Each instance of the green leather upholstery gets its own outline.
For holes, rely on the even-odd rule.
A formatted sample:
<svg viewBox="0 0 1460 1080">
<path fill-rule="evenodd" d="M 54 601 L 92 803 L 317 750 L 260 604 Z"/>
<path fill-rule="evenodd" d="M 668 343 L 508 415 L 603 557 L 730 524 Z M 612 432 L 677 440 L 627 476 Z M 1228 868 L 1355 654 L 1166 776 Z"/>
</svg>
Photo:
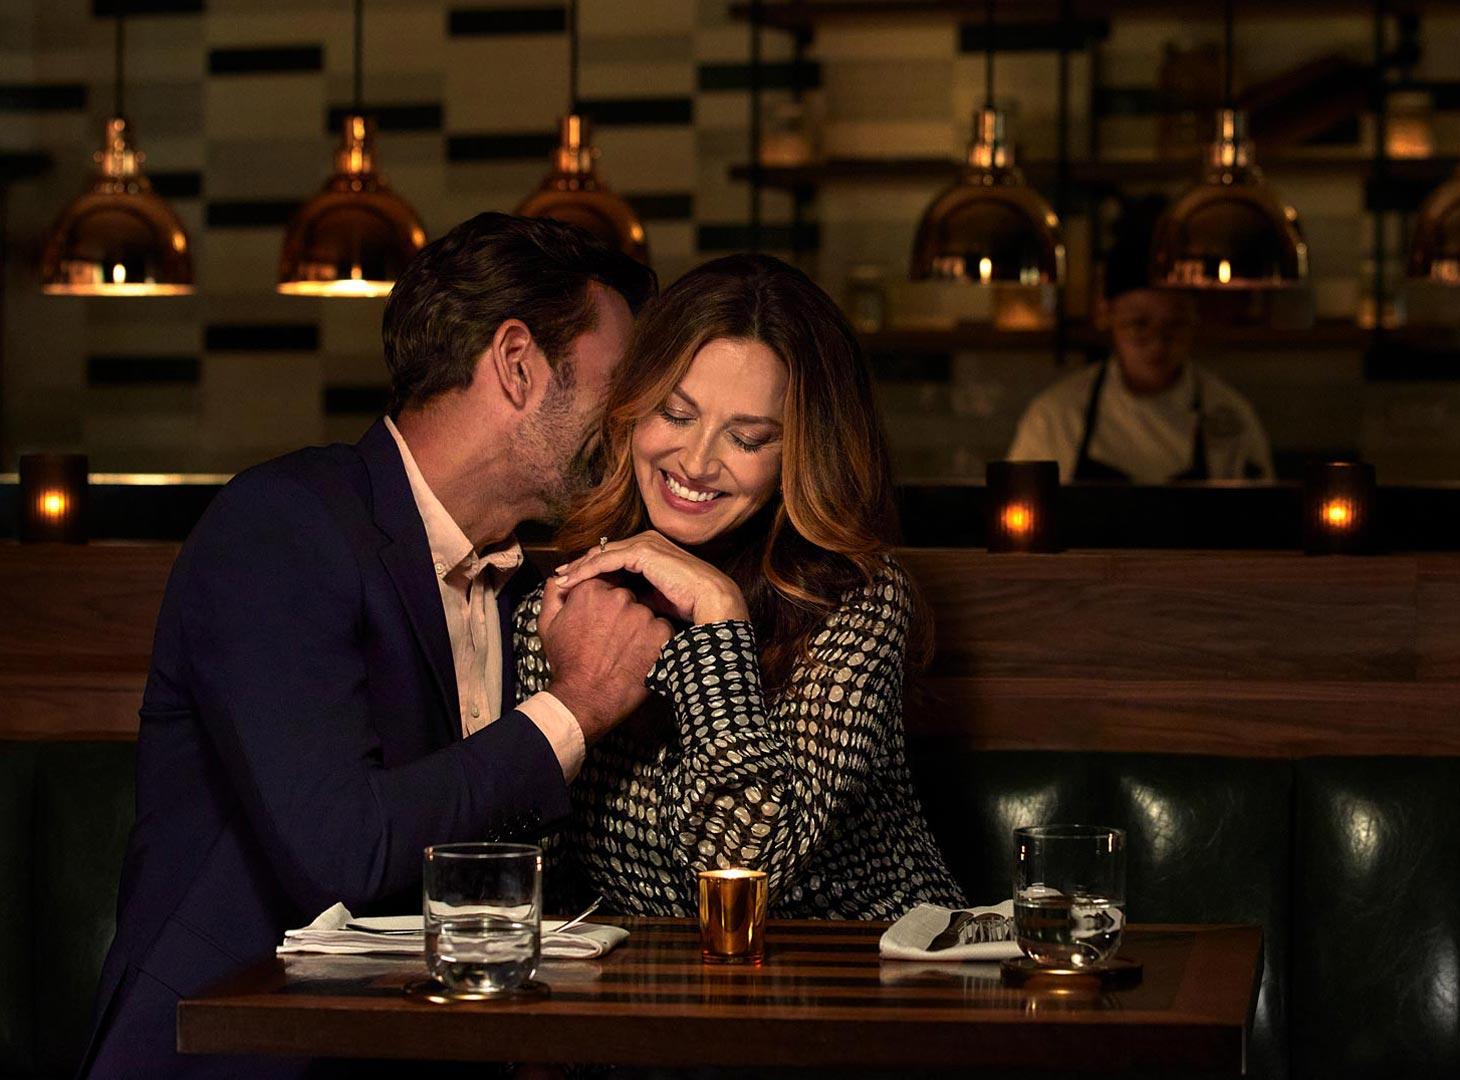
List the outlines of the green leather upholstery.
<svg viewBox="0 0 1460 1080">
<path fill-rule="evenodd" d="M 114 932 L 119 875 L 134 811 L 133 762 L 135 747 L 132 743 L 0 742 L 0 881 L 15 883 L 0 890 L 0 1075 L 71 1076 L 79 1062 L 89 1030 L 92 1001 L 105 953 Z"/>
</svg>

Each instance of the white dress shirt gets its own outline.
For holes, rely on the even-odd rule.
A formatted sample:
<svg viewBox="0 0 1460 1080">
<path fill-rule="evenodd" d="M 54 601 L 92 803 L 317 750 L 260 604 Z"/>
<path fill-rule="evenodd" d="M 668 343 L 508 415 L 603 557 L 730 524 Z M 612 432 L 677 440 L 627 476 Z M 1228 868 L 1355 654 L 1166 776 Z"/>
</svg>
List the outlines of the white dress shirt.
<svg viewBox="0 0 1460 1080">
<path fill-rule="evenodd" d="M 1199 395 L 1210 480 L 1251 479 L 1271 480 L 1274 471 L 1268 439 L 1251 404 L 1232 387 L 1202 367 L 1190 362 L 1173 386 L 1150 396 L 1130 392 L 1113 359 L 1100 392 L 1095 432 L 1089 448 L 1090 459 L 1120 470 L 1138 484 L 1164 484 L 1191 467 L 1198 417 L 1193 406 Z M 1059 463 L 1061 483 L 1070 482 L 1085 432 L 1085 413 L 1101 365 L 1092 364 L 1051 386 L 1034 399 L 1021 418 L 1007 456 L 1009 460 L 1053 460 Z"/>
<path fill-rule="evenodd" d="M 492 548 L 479 553 L 430 489 L 397 427 L 389 417 L 384 420 L 398 447 L 418 511 L 425 528 L 444 611 L 452 652 L 460 709 L 461 730 L 464 739 L 502 716 L 502 675 L 503 647 L 496 599 L 501 588 L 523 562 L 523 552 L 514 536 Z M 584 737 L 574 715 L 552 694 L 544 690 L 516 706 L 539 728 L 552 746 L 568 782 L 579 772 L 585 753 Z"/>
</svg>

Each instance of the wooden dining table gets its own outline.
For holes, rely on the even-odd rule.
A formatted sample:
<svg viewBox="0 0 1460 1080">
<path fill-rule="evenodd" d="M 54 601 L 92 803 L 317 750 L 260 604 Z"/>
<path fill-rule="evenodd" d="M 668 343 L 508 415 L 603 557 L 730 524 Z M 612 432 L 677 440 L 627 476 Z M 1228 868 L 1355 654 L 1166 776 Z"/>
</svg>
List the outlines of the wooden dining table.
<svg viewBox="0 0 1460 1080">
<path fill-rule="evenodd" d="M 1127 929 L 1120 953 L 1143 963 L 1142 982 L 1127 989 L 1105 989 L 1084 980 L 1062 985 L 1005 986 L 995 963 L 880 960 L 877 947 L 885 922 L 772 921 L 760 966 L 705 964 L 692 920 L 598 918 L 629 928 L 627 942 L 595 960 L 544 960 L 537 976 L 551 991 L 539 1000 L 435 1004 L 406 994 L 405 987 L 426 975 L 423 959 L 362 956 L 293 955 L 268 961 L 178 1008 L 178 1048 L 185 1053 L 290 1055 L 310 1057 L 686 1066 L 878 1068 L 894 1070 L 964 1066 L 1113 1070 L 1184 1069 L 1241 1075 L 1263 958 L 1261 929 L 1253 926 L 1134 926 Z"/>
</svg>

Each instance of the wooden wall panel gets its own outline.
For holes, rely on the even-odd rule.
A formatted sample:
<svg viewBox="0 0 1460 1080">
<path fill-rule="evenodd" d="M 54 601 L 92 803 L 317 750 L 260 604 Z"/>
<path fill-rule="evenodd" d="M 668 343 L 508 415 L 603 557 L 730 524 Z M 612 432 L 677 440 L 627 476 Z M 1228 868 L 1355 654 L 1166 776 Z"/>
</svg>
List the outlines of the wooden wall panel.
<svg viewBox="0 0 1460 1080">
<path fill-rule="evenodd" d="M 1285 757 L 1315 754 L 1460 754 L 1460 554 L 1309 559 L 1294 553 L 1076 552 L 1047 556 L 992 556 L 976 550 L 908 549 L 901 556 L 926 595 L 939 650 L 930 671 L 909 683 L 906 721 L 910 738 L 949 738 L 984 749 L 1104 749 Z M 0 737 L 134 737 L 153 625 L 176 545 L 102 544 L 74 548 L 0 546 Z"/>
</svg>

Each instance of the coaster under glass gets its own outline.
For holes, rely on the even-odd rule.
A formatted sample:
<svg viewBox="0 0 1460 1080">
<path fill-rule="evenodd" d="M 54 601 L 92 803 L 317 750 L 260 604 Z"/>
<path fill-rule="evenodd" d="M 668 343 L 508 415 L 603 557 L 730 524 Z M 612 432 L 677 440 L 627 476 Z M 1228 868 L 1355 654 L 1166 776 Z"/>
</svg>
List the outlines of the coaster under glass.
<svg viewBox="0 0 1460 1080">
<path fill-rule="evenodd" d="M 1103 989 L 1119 989 L 1137 985 L 1143 977 L 1143 963 L 1137 959 L 1120 956 L 1092 965 L 1074 966 L 1052 966 L 1039 964 L 1027 956 L 1004 959 L 1000 964 L 1002 980 L 1006 985 L 1021 986 L 1037 981 L 1070 982 L 1077 980 L 1096 982 Z"/>
<path fill-rule="evenodd" d="M 428 977 L 410 982 L 404 988 L 407 998 L 443 1005 L 471 1002 L 491 1002 L 507 1004 L 525 1003 L 544 1000 L 550 996 L 550 987 L 545 983 L 531 979 L 516 989 L 491 991 L 463 989 L 459 990 L 453 989 L 433 978 Z"/>
</svg>

